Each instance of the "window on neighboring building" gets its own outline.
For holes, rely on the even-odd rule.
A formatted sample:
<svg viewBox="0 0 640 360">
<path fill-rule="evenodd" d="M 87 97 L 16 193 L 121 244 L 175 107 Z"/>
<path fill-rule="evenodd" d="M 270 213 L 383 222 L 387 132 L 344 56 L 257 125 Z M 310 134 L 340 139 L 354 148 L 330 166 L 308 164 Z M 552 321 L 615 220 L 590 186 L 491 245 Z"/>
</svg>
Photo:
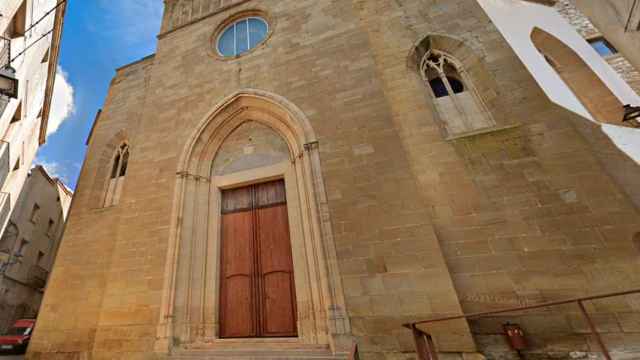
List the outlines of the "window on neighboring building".
<svg viewBox="0 0 640 360">
<path fill-rule="evenodd" d="M 110 175 L 105 198 L 104 207 L 116 205 L 119 201 L 120 196 L 124 182 L 128 167 L 129 151 L 128 145 L 122 144 L 117 151 L 112 164 L 111 167 Z"/>
<path fill-rule="evenodd" d="M 41 63 L 47 63 L 49 60 L 50 54 L 50 50 L 48 47 L 41 61 Z"/>
<path fill-rule="evenodd" d="M 20 102 L 11 120 L 11 123 L 16 122 L 22 120 L 22 103 Z"/>
<path fill-rule="evenodd" d="M 218 38 L 217 47 L 219 54 L 226 57 L 233 57 L 243 54 L 256 47 L 267 38 L 268 30 L 268 24 L 264 19 L 257 17 L 248 17 L 237 21 L 228 26 L 223 30 Z"/>
<path fill-rule="evenodd" d="M 51 237 L 54 235 L 55 227 L 55 222 L 53 219 L 49 219 L 47 231 L 47 234 L 50 238 Z"/>
<path fill-rule="evenodd" d="M 7 29 L 7 34 L 11 39 L 21 37 L 25 35 L 26 27 L 26 21 L 27 23 L 26 14 L 27 10 L 26 6 L 28 1 L 24 1 L 12 19 Z"/>
<path fill-rule="evenodd" d="M 29 243 L 29 241 L 25 239 L 22 239 L 18 248 L 15 254 L 18 257 L 23 257 L 25 254 L 26 249 Z"/>
<path fill-rule="evenodd" d="M 44 252 L 40 251 L 39 250 L 38 255 L 36 262 L 36 265 L 41 266 L 45 256 Z"/>
<path fill-rule="evenodd" d="M 596 37 L 598 38 L 589 39 L 588 41 L 591 46 L 603 57 L 614 55 L 618 53 L 617 49 L 611 44 L 603 37 Z"/>
<path fill-rule="evenodd" d="M 18 227 L 12 222 L 10 220 L 5 230 L 0 239 L 0 253 L 8 254 L 11 252 L 11 248 L 14 246 L 19 235 Z"/>
<path fill-rule="evenodd" d="M 33 206 L 30 218 L 30 221 L 33 223 L 37 223 L 39 219 L 40 207 L 37 203 Z"/>
</svg>

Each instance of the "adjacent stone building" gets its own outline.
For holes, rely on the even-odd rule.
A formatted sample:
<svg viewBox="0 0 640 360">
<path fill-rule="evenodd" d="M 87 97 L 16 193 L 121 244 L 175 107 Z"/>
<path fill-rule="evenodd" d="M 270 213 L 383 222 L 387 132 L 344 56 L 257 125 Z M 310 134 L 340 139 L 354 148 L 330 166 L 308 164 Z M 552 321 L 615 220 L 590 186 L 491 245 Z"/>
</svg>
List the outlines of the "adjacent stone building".
<svg viewBox="0 0 640 360">
<path fill-rule="evenodd" d="M 640 48 L 638 45 L 640 42 L 640 2 L 633 0 L 572 0 L 581 12 L 587 16 L 590 20 L 623 55 L 633 64 L 636 69 L 640 69 Z"/>
<path fill-rule="evenodd" d="M 2 235 L 29 173 L 38 149 L 45 143 L 59 56 L 66 2 L 55 0 L 1 0 L 0 5 L 0 76 L 17 79 L 17 93 L 11 94 L 0 91 L 0 237 Z"/>
<path fill-rule="evenodd" d="M 640 73 L 634 65 L 610 42 L 609 37 L 599 30 L 589 18 L 575 6 L 575 0 L 561 0 L 555 5 L 558 10 L 570 23 L 606 60 L 636 92 L 640 92 Z M 636 40 L 623 40 L 621 44 L 625 47 L 635 44 L 640 47 L 640 37 Z M 640 10 L 633 10 L 638 12 L 637 26 L 640 26 Z M 629 18 L 626 20 L 630 21 L 633 19 Z M 630 12 L 628 16 L 633 16 Z M 633 31 L 639 31 L 637 28 Z"/>
<path fill-rule="evenodd" d="M 0 269 L 0 333 L 4 333 L 17 319 L 36 317 L 41 303 L 44 289 L 58 250 L 72 195 L 71 191 L 58 179 L 52 179 L 43 167 L 37 166 L 31 170 L 5 231 L 0 241 L 0 255 L 3 259 Z"/>
<path fill-rule="evenodd" d="M 412 333 L 401 325 L 414 321 L 640 288 L 637 239 L 640 228 L 640 168 L 603 129 L 636 131 L 622 120 L 624 104 L 640 104 L 638 96 L 552 6 L 554 1 L 486 0 L 227 0 L 223 1 L 167 0 L 156 54 L 118 69 L 103 108 L 92 130 L 70 217 L 27 359 L 346 359 L 355 343 L 363 359 L 416 359 Z M 505 340 L 503 324 L 517 321 L 527 334 L 526 358 L 546 359 L 599 354 L 577 307 L 565 306 L 467 321 L 455 320 L 421 328 L 431 333 L 443 359 L 518 358 Z M 587 304 L 612 353 L 633 358 L 640 354 L 639 298 L 631 296 Z"/>
</svg>

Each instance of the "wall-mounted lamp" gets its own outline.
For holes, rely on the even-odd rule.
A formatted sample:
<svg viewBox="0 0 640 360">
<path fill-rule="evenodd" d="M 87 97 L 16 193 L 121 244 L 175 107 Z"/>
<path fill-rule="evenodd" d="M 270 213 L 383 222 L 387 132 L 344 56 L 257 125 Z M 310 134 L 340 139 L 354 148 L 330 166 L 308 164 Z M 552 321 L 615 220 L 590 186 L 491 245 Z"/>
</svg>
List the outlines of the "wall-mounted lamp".
<svg viewBox="0 0 640 360">
<path fill-rule="evenodd" d="M 637 121 L 640 117 L 640 106 L 634 106 L 627 104 L 628 105 L 624 105 L 624 113 L 623 122 Z"/>
<path fill-rule="evenodd" d="M 0 69 L 0 94 L 13 98 L 18 98 L 18 80 L 15 75 L 16 71 L 8 65 L 7 67 Z"/>
</svg>

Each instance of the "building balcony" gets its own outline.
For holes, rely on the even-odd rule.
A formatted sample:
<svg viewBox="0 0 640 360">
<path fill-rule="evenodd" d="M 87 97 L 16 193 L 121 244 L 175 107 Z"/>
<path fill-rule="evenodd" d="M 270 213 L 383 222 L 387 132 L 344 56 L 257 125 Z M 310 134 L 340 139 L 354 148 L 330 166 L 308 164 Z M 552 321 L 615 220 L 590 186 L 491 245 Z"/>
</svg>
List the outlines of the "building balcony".
<svg viewBox="0 0 640 360">
<path fill-rule="evenodd" d="M 6 193 L 2 192 L 0 195 L 0 234 L 2 234 L 8 222 L 11 212 L 11 197 L 10 193 Z M 4 178 L 3 181 L 4 183 Z"/>
<path fill-rule="evenodd" d="M 27 283 L 35 288 L 43 288 L 45 287 L 49 272 L 45 269 L 38 265 L 34 265 L 29 268 L 27 279 Z"/>
<path fill-rule="evenodd" d="M 10 148 L 9 143 L 4 141 L 0 141 L 0 188 L 2 188 L 5 182 L 8 177 L 11 170 L 10 165 Z"/>
<path fill-rule="evenodd" d="M 7 38 L 0 36 L 0 68 L 4 68 L 8 66 L 10 64 L 11 50 L 11 40 Z"/>
</svg>

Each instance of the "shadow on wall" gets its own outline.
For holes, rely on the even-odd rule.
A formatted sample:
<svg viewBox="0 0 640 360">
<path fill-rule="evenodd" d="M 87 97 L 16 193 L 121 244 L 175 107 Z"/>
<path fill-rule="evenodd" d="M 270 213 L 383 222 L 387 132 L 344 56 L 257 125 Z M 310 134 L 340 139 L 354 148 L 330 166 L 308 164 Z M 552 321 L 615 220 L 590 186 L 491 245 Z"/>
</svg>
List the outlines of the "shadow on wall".
<svg viewBox="0 0 640 360">
<path fill-rule="evenodd" d="M 603 125 L 592 122 L 568 110 L 561 106 L 554 103 L 554 105 L 557 109 L 570 115 L 571 122 L 578 131 L 583 137 L 607 172 L 624 191 L 634 204 L 636 208 L 640 209 L 640 186 L 638 186 L 637 181 L 640 177 L 640 165 L 626 153 L 620 149 L 610 136 L 604 130 Z"/>
<path fill-rule="evenodd" d="M 580 56 L 566 44 L 553 35 L 537 27 L 531 32 L 531 39 L 534 45 L 571 90 L 596 121 L 623 126 L 632 126 L 622 122 L 624 115 L 623 105 L 620 101 L 607 86 Z"/>
</svg>

